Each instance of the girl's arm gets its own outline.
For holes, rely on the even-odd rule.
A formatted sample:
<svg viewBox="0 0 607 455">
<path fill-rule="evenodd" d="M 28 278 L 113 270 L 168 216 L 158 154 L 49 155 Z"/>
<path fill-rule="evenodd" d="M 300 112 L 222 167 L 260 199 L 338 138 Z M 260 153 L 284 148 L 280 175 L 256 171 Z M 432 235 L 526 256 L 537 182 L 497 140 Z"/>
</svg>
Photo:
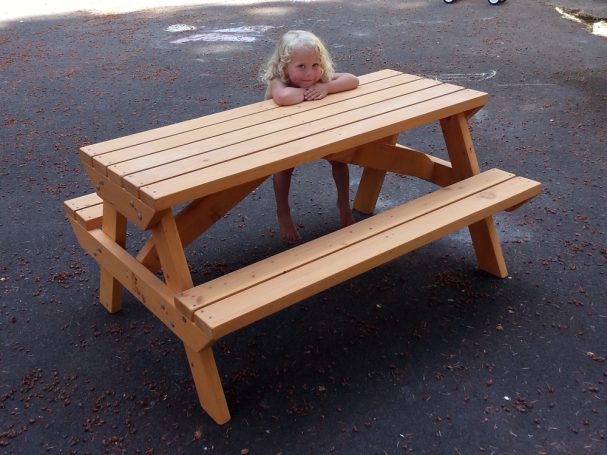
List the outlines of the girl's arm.
<svg viewBox="0 0 607 455">
<path fill-rule="evenodd" d="M 357 77 L 349 73 L 336 73 L 331 80 L 325 83 L 320 82 L 305 90 L 304 95 L 304 100 L 318 100 L 327 96 L 328 94 L 351 90 L 355 88 L 359 85 L 359 81 Z"/>
<path fill-rule="evenodd" d="M 273 79 L 269 84 L 269 86 L 266 98 L 269 99 L 273 99 L 279 106 L 291 105 L 299 103 L 305 100 L 304 95 L 305 90 L 301 88 L 291 87 L 288 86 L 278 79 Z"/>
<path fill-rule="evenodd" d="M 359 85 L 359 81 L 357 77 L 352 74 L 348 73 L 335 73 L 331 81 L 325 83 L 328 93 L 334 93 L 351 90 L 355 88 Z"/>
<path fill-rule="evenodd" d="M 278 79 L 274 79 L 270 82 L 266 99 L 272 98 L 277 104 L 283 106 L 296 104 L 305 100 L 309 101 L 322 99 L 331 93 L 335 93 L 350 90 L 355 88 L 359 85 L 359 81 L 357 77 L 348 73 L 336 73 L 331 80 L 325 83 L 320 82 L 306 89 L 288 86 Z"/>
</svg>

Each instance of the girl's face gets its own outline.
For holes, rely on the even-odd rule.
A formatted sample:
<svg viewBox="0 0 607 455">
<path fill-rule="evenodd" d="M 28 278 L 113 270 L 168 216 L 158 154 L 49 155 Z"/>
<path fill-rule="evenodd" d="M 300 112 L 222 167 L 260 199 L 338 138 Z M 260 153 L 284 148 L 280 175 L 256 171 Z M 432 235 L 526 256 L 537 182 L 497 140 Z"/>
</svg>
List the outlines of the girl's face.
<svg viewBox="0 0 607 455">
<path fill-rule="evenodd" d="M 323 71 L 319 57 L 313 49 L 304 49 L 292 52 L 290 62 L 286 65 L 285 70 L 287 76 L 291 84 L 296 87 L 303 88 L 307 88 L 318 82 L 321 78 Z"/>
</svg>

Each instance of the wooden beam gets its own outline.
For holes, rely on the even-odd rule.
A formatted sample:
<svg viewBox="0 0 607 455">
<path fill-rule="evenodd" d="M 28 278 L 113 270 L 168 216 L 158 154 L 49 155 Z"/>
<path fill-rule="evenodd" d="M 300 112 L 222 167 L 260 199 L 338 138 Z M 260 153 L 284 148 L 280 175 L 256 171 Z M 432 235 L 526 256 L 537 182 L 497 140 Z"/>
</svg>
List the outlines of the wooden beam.
<svg viewBox="0 0 607 455">
<path fill-rule="evenodd" d="M 180 239 L 184 248 L 196 239 L 263 182 L 266 178 L 253 181 L 194 201 L 175 216 L 176 222 Z M 153 236 L 146 243 L 137 256 L 138 260 L 154 273 L 161 269 Z"/>
<path fill-rule="evenodd" d="M 192 351 L 198 351 L 213 343 L 211 339 L 176 308 L 174 302 L 174 293 L 155 275 L 142 265 L 125 250 L 119 246 L 100 229 L 89 231 L 70 218 L 70 223 L 81 246 L 89 254 L 98 262 L 100 266 L 112 272 L 113 276 L 189 347 Z"/>
<path fill-rule="evenodd" d="M 441 127 L 453 169 L 454 175 L 459 180 L 478 174 L 480 171 L 470 133 L 467 119 L 465 114 L 459 114 L 441 120 Z M 468 227 L 473 243 L 479 268 L 491 274 L 501 277 L 506 277 L 508 273 L 498 236 L 492 218 L 490 217 Z"/>
<path fill-rule="evenodd" d="M 440 186 L 447 186 L 455 182 L 450 162 L 399 144 L 367 145 L 329 156 L 328 159 L 344 162 L 369 168 L 391 172 L 416 177 Z"/>
</svg>

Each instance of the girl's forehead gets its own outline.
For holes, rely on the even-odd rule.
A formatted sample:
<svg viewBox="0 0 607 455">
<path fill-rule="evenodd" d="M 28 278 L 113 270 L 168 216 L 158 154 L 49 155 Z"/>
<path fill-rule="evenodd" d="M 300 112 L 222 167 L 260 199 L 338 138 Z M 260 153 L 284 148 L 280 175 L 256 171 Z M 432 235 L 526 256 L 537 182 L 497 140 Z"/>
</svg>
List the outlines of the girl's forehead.
<svg viewBox="0 0 607 455">
<path fill-rule="evenodd" d="M 291 60 L 300 59 L 316 59 L 319 57 L 314 49 L 307 48 L 303 48 L 301 49 L 296 49 L 292 50 L 290 54 L 290 58 Z"/>
</svg>

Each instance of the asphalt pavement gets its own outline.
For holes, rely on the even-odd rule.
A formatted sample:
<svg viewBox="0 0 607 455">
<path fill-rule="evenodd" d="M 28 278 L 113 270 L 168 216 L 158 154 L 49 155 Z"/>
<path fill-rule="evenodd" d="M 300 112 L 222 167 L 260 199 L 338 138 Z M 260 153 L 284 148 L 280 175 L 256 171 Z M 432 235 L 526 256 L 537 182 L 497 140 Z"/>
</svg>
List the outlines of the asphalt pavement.
<svg viewBox="0 0 607 455">
<path fill-rule="evenodd" d="M 607 351 L 605 174 L 607 151 L 607 38 L 591 34 L 585 24 L 564 18 L 555 7 L 583 10 L 595 18 L 607 17 L 606 1 L 509 0 L 495 7 L 484 0 L 351 1 L 209 2 L 126 12 L 49 12 L 47 1 L 25 13 L 0 9 L 0 158 L 0 454 L 66 453 L 227 454 L 607 454 Z M 477 271 L 468 232 L 459 232 L 307 300 L 221 340 L 214 348 L 233 420 L 219 427 L 200 409 L 181 342 L 127 292 L 121 313 L 110 315 L 98 304 L 98 267 L 80 248 L 63 214 L 62 201 L 92 191 L 77 154 L 81 146 L 258 101 L 265 91 L 257 76 L 280 34 L 294 28 L 311 30 L 325 40 L 339 71 L 363 74 L 386 68 L 433 77 L 489 93 L 489 103 L 470 122 L 481 169 L 497 167 L 543 183 L 542 194 L 516 211 L 495 217 L 510 275 L 502 281 Z M 278 235 L 272 187 L 267 181 L 186 251 L 194 278 L 198 283 L 287 248 Z M 304 241 L 338 228 L 330 166 L 320 162 L 297 169 L 292 186 L 292 207 Z M 377 208 L 383 210 L 431 190 L 412 178 L 389 174 Z M 403 133 L 400 143 L 447 157 L 438 125 Z M 144 240 L 134 231 L 127 241 L 134 251 Z M 352 167 L 353 194 L 361 171 Z"/>
</svg>

